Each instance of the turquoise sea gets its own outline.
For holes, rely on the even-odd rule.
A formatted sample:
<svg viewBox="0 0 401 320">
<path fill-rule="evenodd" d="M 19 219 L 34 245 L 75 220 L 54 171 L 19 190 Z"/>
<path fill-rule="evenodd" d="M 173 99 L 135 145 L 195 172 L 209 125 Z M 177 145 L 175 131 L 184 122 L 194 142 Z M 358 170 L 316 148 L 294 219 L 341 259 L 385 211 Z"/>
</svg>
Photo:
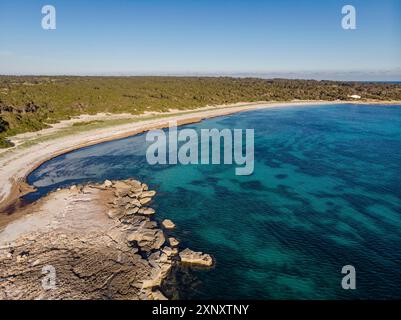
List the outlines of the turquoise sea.
<svg viewBox="0 0 401 320">
<path fill-rule="evenodd" d="M 38 191 L 25 197 L 31 201 L 59 187 L 91 181 L 98 182 L 108 179 L 138 178 L 159 192 L 152 206 L 157 210 L 156 219 L 170 218 L 178 225 L 172 234 L 181 240 L 181 246 L 213 254 L 216 266 L 209 270 L 176 270 L 171 285 L 180 287 L 180 298 L 221 299 L 332 299 L 401 298 L 401 106 L 322 105 L 318 106 L 284 107 L 248 112 L 207 120 L 186 128 L 238 128 L 255 130 L 255 170 L 252 176 L 235 176 L 235 165 L 148 165 L 145 158 L 146 147 L 145 134 L 85 148 L 58 157 L 42 165 L 28 177 L 28 182 L 38 187 Z M 356 267 L 356 290 L 342 290 L 341 285 L 341 268 L 347 264 Z"/>
</svg>

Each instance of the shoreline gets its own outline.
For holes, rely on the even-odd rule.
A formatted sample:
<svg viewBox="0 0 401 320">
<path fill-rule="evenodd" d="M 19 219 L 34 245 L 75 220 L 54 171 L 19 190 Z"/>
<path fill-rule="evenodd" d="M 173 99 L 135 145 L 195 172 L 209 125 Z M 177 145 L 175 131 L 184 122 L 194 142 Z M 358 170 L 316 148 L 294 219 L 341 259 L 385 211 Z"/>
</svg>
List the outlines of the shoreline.
<svg viewBox="0 0 401 320">
<path fill-rule="evenodd" d="M 176 121 L 178 126 L 194 123 L 207 119 L 234 114 L 240 112 L 259 110 L 270 108 L 343 104 L 372 105 L 401 105 L 401 101 L 326 101 L 322 100 L 307 101 L 301 101 L 278 102 L 246 102 L 227 105 L 209 106 L 192 110 L 184 110 L 180 113 L 175 110 L 168 113 L 156 114 L 156 119 L 146 119 L 142 116 L 133 117 L 131 122 L 113 126 L 94 129 L 59 137 L 45 136 L 46 141 L 35 143 L 35 139 L 26 142 L 34 143 L 30 146 L 11 148 L 0 155 L 0 178 L 3 182 L 0 188 L 0 214 L 4 213 L 11 207 L 23 196 L 35 190 L 26 180 L 28 175 L 47 161 L 72 151 L 106 142 L 125 138 L 146 132 L 155 129 L 162 129 L 169 126 L 169 121 Z"/>
</svg>

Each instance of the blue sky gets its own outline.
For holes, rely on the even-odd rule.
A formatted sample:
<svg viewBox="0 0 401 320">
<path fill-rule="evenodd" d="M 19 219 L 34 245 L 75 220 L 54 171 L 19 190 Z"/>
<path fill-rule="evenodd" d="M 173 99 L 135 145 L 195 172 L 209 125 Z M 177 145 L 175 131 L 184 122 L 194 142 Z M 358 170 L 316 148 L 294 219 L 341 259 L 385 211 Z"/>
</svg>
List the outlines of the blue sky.
<svg viewBox="0 0 401 320">
<path fill-rule="evenodd" d="M 248 0 L 119 0 L 112 1 L 100 0 L 45 0 L 0 0 L 0 74 L 211 74 L 287 74 L 293 77 L 336 77 L 351 78 L 356 76 L 362 78 L 377 77 L 386 80 L 401 79 L 401 1 L 397 0 L 312 0 L 282 0 L 278 1 Z M 357 30 L 346 30 L 341 29 L 341 7 L 347 4 L 355 5 L 357 12 Z M 53 4 L 57 11 L 57 29 L 49 31 L 41 29 L 42 5 Z"/>
</svg>

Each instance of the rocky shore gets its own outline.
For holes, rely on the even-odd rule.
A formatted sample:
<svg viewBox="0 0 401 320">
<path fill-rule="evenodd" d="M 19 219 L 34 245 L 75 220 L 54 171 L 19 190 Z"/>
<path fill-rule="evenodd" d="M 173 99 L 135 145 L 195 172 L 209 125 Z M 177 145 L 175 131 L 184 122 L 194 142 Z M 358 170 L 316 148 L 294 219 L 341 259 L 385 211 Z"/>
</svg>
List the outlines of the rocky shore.
<svg viewBox="0 0 401 320">
<path fill-rule="evenodd" d="M 23 217 L 9 224 L 0 234 L 0 299 L 152 299 L 156 300 L 167 299 L 161 291 L 161 285 L 174 267 L 181 264 L 190 264 L 209 267 L 214 263 L 210 255 L 188 249 L 180 250 L 178 240 L 167 235 L 167 230 L 176 227 L 171 220 L 164 220 L 161 226 L 151 218 L 157 213 L 149 205 L 157 192 L 148 189 L 147 185 L 136 180 L 130 179 L 122 181 L 106 181 L 102 184 L 90 184 L 83 186 L 73 186 L 68 189 L 59 189 L 25 208 Z"/>
</svg>

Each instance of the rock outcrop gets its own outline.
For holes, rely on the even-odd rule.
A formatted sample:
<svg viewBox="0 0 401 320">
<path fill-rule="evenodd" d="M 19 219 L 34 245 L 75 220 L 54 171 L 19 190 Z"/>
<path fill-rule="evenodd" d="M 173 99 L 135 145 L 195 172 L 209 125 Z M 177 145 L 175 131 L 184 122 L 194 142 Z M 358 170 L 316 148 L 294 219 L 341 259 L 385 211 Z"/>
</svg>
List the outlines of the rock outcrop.
<svg viewBox="0 0 401 320">
<path fill-rule="evenodd" d="M 190 264 L 194 265 L 207 266 L 209 267 L 213 265 L 213 261 L 212 257 L 208 254 L 205 254 L 201 252 L 195 252 L 187 248 L 178 254 L 181 260 L 181 262 Z"/>
<path fill-rule="evenodd" d="M 166 229 L 170 230 L 175 228 L 176 226 L 170 219 L 166 219 L 162 221 L 162 226 Z"/>
<path fill-rule="evenodd" d="M 177 247 L 178 246 L 180 242 L 175 238 L 173 237 L 171 237 L 167 240 L 169 240 L 169 244 L 173 247 Z"/>
</svg>

